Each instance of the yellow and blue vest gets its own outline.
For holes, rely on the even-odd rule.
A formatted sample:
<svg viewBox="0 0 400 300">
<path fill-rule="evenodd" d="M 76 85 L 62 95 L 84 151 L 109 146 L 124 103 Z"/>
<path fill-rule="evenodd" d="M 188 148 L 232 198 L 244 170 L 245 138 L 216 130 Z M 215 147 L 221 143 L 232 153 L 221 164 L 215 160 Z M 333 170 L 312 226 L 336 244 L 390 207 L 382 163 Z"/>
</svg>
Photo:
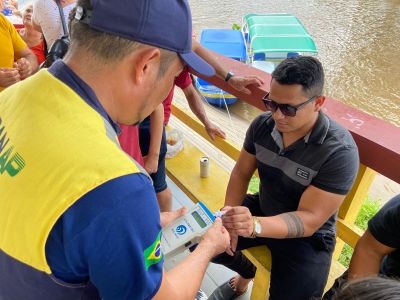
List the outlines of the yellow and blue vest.
<svg viewBox="0 0 400 300">
<path fill-rule="evenodd" d="M 44 69 L 34 76 L 0 93 L 0 267 L 0 298 L 9 299 L 50 299 L 46 296 L 50 294 L 52 299 L 99 299 L 96 289 L 90 284 L 68 285 L 52 277 L 45 253 L 45 245 L 51 229 L 63 213 L 85 194 L 107 181 L 124 175 L 141 172 L 136 164 L 120 149 L 115 132 L 110 124 L 105 120 L 66 85 L 58 80 Z M 33 290 L 38 294 L 32 295 Z"/>
</svg>

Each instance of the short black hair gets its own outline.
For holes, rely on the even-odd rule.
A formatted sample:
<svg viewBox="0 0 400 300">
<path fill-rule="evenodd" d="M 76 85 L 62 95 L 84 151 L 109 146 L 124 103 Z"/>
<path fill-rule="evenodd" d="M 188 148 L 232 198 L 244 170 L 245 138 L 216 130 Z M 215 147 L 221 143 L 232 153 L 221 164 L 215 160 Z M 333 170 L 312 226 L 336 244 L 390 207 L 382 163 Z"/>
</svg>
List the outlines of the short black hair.
<svg viewBox="0 0 400 300">
<path fill-rule="evenodd" d="M 281 62 L 273 72 L 271 77 L 279 83 L 279 84 L 286 85 L 298 84 L 302 85 L 304 93 L 309 96 L 321 96 L 323 91 L 324 83 L 324 73 L 322 65 L 316 58 L 309 56 L 299 56 L 295 57 L 288 58 Z"/>
<path fill-rule="evenodd" d="M 399 299 L 400 291 L 400 284 L 399 280 L 395 279 L 391 279 L 383 277 L 370 277 L 348 282 L 334 295 L 333 299 L 338 300 L 394 300 Z"/>
</svg>

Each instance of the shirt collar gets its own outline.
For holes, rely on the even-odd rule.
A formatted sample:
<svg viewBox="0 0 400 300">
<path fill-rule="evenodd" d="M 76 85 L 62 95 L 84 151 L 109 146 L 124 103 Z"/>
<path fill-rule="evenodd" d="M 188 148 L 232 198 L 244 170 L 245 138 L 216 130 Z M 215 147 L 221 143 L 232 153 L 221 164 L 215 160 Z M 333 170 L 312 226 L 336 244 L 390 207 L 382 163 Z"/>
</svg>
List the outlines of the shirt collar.
<svg viewBox="0 0 400 300">
<path fill-rule="evenodd" d="M 110 116 L 109 116 L 100 102 L 92 88 L 85 82 L 66 64 L 61 60 L 57 60 L 48 70 L 51 74 L 60 80 L 68 86 L 75 92 L 90 106 L 106 120 L 110 123 L 117 135 L 121 134 L 121 130 L 118 124 L 113 121 Z"/>
<path fill-rule="evenodd" d="M 304 139 L 307 144 L 311 143 L 318 144 L 323 144 L 324 141 L 327 135 L 330 125 L 330 121 L 328 117 L 322 112 L 319 112 L 318 118 L 312 130 L 309 134 L 304 137 Z"/>
<path fill-rule="evenodd" d="M 328 132 L 330 124 L 330 120 L 324 113 L 320 112 L 317 120 L 313 128 L 303 139 L 306 144 L 314 143 L 315 144 L 322 144 L 324 141 Z M 282 150 L 284 149 L 282 134 L 278 130 L 275 124 L 272 130 L 271 135 L 278 147 Z"/>
</svg>

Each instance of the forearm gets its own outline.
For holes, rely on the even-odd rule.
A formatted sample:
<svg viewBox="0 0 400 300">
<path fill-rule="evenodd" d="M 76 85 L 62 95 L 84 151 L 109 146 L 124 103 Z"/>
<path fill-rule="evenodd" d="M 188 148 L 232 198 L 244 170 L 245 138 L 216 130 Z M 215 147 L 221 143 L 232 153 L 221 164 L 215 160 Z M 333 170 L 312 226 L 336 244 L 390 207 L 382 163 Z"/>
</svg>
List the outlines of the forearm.
<svg viewBox="0 0 400 300">
<path fill-rule="evenodd" d="M 294 238 L 307 237 L 313 235 L 320 226 L 320 222 L 316 220 L 314 215 L 308 212 L 298 211 L 280 214 L 280 215 L 269 217 L 259 217 L 260 222 L 262 228 L 260 236 L 265 237 L 281 239 L 288 238 Z"/>
<path fill-rule="evenodd" d="M 209 50 L 205 48 L 199 43 L 197 41 L 193 40 L 193 50 L 201 57 L 211 65 L 213 66 L 216 72 L 216 75 L 222 79 L 225 79 L 226 76 L 228 71 L 222 66 L 217 57 L 215 57 L 213 53 Z"/>
<path fill-rule="evenodd" d="M 213 256 L 213 254 L 207 246 L 200 243 L 198 247 L 183 261 L 176 267 L 165 274 L 167 278 L 166 278 L 174 289 L 170 291 L 169 299 L 174 299 L 178 300 L 183 299 L 194 299 L 196 294 L 199 289 L 208 265 Z"/>
<path fill-rule="evenodd" d="M 199 95 L 192 85 L 190 89 L 188 88 L 184 90 L 185 95 L 191 110 L 196 116 L 203 124 L 203 125 L 207 127 L 209 120 L 206 114 L 203 103 L 201 100 Z"/>
<path fill-rule="evenodd" d="M 150 116 L 150 142 L 148 155 L 159 155 L 163 131 L 164 115 L 163 105 L 161 103 L 156 109 Z"/>
<path fill-rule="evenodd" d="M 29 75 L 36 73 L 38 69 L 38 62 L 37 58 L 34 53 L 32 53 L 32 52 L 28 54 L 23 57 L 30 63 L 31 67 L 31 73 Z"/>
<path fill-rule="evenodd" d="M 231 175 L 227 188 L 225 200 L 225 206 L 240 206 L 242 203 L 245 195 L 246 195 L 248 187 L 249 182 L 251 177 L 247 177 L 243 175 L 240 174 L 235 167 L 232 172 Z"/>
<path fill-rule="evenodd" d="M 356 247 L 351 260 L 349 268 L 348 279 L 354 279 L 372 276 L 378 275 L 380 268 L 381 262 L 383 258 L 383 255 L 373 250 L 375 249 L 368 247 L 364 247 L 361 240 Z"/>
</svg>

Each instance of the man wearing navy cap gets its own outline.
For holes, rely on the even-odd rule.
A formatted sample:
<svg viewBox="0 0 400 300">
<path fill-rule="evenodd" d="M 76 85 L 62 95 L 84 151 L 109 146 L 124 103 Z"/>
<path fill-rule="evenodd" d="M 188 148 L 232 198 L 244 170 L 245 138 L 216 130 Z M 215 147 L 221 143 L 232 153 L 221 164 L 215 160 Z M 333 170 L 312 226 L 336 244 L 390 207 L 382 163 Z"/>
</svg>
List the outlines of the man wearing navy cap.
<svg viewBox="0 0 400 300">
<path fill-rule="evenodd" d="M 117 141 L 118 124 L 136 124 L 152 112 L 169 91 L 175 78 L 186 65 L 206 76 L 212 76 L 215 70 L 191 51 L 191 14 L 186 0 L 138 0 L 132 1 L 78 0 L 75 18 L 71 23 L 71 47 L 64 60 L 1 93 L 0 102 L 0 227 L 0 299 L 14 300 L 55 299 L 194 299 L 209 261 L 214 256 L 226 250 L 229 244 L 229 235 L 218 219 L 195 251 L 177 267 L 168 272 L 163 272 L 163 255 L 160 247 L 161 227 L 185 212 L 183 208 L 177 212 L 160 215 L 153 187 L 147 174 L 121 150 Z"/>
</svg>

